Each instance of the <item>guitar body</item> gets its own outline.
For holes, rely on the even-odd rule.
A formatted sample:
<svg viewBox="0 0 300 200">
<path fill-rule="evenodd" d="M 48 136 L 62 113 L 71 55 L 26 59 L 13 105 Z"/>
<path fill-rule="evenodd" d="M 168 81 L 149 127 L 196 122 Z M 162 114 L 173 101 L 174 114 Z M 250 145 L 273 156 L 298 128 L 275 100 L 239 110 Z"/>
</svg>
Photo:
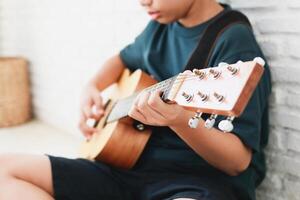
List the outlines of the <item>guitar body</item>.
<svg viewBox="0 0 300 200">
<path fill-rule="evenodd" d="M 81 148 L 81 157 L 89 159 L 102 161 L 116 167 L 129 169 L 134 165 L 143 151 L 146 144 L 151 134 L 151 130 L 147 129 L 137 130 L 134 126 L 134 120 L 128 117 L 128 112 L 138 92 L 146 88 L 147 91 L 154 91 L 158 89 L 164 92 L 163 99 L 171 103 L 176 103 L 188 110 L 196 111 L 195 116 L 190 119 L 187 125 L 191 128 L 196 128 L 203 112 L 211 114 L 210 118 L 206 120 L 204 125 L 207 129 L 214 127 L 215 119 L 220 115 L 227 116 L 227 119 L 220 122 L 218 128 L 224 132 L 231 132 L 234 127 L 232 123 L 233 119 L 241 114 L 246 106 L 264 71 L 263 67 L 265 63 L 262 58 L 256 58 L 252 61 L 244 62 L 240 61 L 234 64 L 221 63 L 217 68 L 207 68 L 199 70 L 188 71 L 185 73 L 181 73 L 171 78 L 156 84 L 155 80 L 140 70 L 130 74 L 129 70 L 125 70 L 116 86 L 111 92 L 108 102 L 105 107 L 105 112 L 104 116 L 96 125 L 97 131 L 90 140 L 84 143 Z"/>
<path fill-rule="evenodd" d="M 117 121 L 106 123 L 106 120 L 112 109 L 116 101 L 129 96 L 136 92 L 148 87 L 156 83 L 156 81 L 152 78 L 140 70 L 135 71 L 134 73 L 130 74 L 129 70 L 125 69 L 118 83 L 116 83 L 116 87 L 110 89 L 109 101 L 105 109 L 105 113 L 102 119 L 97 124 L 97 131 L 90 140 L 83 143 L 80 150 L 80 157 L 92 160 L 98 160 L 109 164 L 116 167 L 129 169 L 129 168 L 133 167 L 141 154 L 151 134 L 151 130 L 149 128 L 142 131 L 137 130 L 133 125 L 134 120 L 129 117 L 124 117 Z"/>
</svg>

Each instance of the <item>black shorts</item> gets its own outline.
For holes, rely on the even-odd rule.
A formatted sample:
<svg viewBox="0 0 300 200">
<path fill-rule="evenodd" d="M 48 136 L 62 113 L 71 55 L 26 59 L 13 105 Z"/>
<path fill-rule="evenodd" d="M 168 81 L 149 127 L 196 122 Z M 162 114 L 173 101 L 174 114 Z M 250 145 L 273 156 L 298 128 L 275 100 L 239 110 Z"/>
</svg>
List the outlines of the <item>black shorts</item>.
<svg viewBox="0 0 300 200">
<path fill-rule="evenodd" d="M 125 170 L 114 168 L 106 164 L 99 162 L 94 162 L 83 159 L 71 159 L 49 156 L 51 163 L 55 199 L 58 200 L 169 200 L 179 198 L 189 198 L 199 200 L 235 200 L 232 190 L 227 187 L 223 184 L 217 184 L 209 179 L 180 173 L 176 170 L 172 171 L 162 165 L 159 168 L 155 167 L 142 167 L 131 170 Z"/>
</svg>

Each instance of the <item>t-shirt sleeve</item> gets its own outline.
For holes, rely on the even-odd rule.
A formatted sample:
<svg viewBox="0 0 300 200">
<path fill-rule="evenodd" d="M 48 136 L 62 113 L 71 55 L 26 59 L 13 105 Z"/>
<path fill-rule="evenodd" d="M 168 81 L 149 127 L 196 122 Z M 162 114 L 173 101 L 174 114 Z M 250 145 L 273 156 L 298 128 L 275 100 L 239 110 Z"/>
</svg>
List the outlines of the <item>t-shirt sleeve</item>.
<svg viewBox="0 0 300 200">
<path fill-rule="evenodd" d="M 146 27 L 135 39 L 132 43 L 124 47 L 120 52 L 120 56 L 123 62 L 126 66 L 126 67 L 132 71 L 136 70 L 137 69 L 142 69 L 143 71 L 143 53 L 145 49 L 145 43 L 148 41 L 147 38 L 151 32 L 152 28 L 153 30 L 154 22 L 152 21 L 150 21 Z"/>
<path fill-rule="evenodd" d="M 263 75 L 254 92 L 243 112 L 239 117 L 235 118 L 233 122 L 234 128 L 232 133 L 236 135 L 240 138 L 242 142 L 254 150 L 259 152 L 260 148 L 261 130 L 263 125 L 265 125 L 262 120 L 269 94 L 271 89 L 270 80 L 270 76 L 268 64 L 266 64 L 265 69 Z M 218 46 L 219 50 L 215 49 L 217 53 L 216 54 L 213 61 L 210 62 L 211 66 L 217 66 L 221 62 L 225 62 L 230 64 L 235 63 L 240 60 L 243 61 L 247 61 L 252 60 L 256 57 L 264 57 L 254 37 L 248 28 L 249 27 L 237 27 L 237 30 L 230 30 L 234 32 L 222 41 L 224 42 Z M 221 120 L 225 119 L 225 116 L 219 116 L 216 121 L 215 128 L 217 128 L 218 124 Z"/>
</svg>

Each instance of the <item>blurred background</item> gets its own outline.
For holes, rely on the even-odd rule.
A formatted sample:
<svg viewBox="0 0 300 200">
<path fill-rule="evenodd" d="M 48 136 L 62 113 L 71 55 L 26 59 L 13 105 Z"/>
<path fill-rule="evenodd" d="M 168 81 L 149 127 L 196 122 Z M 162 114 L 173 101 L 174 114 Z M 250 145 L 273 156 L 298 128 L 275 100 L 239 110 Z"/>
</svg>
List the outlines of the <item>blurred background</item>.
<svg viewBox="0 0 300 200">
<path fill-rule="evenodd" d="M 0 153 L 7 152 L 21 152 L 43 154 L 45 153 L 76 158 L 79 145 L 83 139 L 78 129 L 79 99 L 83 86 L 99 68 L 106 59 L 134 40 L 135 36 L 142 31 L 149 19 L 147 15 L 139 5 L 138 0 L 88 0 L 0 0 L 0 57 L 22 57 L 28 60 L 28 75 L 32 105 L 33 119 L 21 124 L 8 127 L 0 128 Z M 300 0 L 294 0 L 225 0 L 221 2 L 230 3 L 233 8 L 243 11 L 249 18 L 253 25 L 256 36 L 270 64 L 273 82 L 273 90 L 270 102 L 270 126 L 271 130 L 269 144 L 266 151 L 269 171 L 265 180 L 258 190 L 257 195 L 259 200 L 300 200 L 300 194 L 300 68 L 299 64 L 300 52 Z M 1 107 L 1 93 L 0 95 L 0 109 Z"/>
</svg>

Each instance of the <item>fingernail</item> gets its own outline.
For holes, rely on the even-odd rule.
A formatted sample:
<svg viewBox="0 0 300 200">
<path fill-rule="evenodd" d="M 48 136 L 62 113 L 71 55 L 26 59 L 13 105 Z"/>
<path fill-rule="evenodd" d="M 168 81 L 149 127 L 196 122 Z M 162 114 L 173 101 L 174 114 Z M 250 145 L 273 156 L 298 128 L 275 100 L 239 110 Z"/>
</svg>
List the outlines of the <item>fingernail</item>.
<svg viewBox="0 0 300 200">
<path fill-rule="evenodd" d="M 94 125 L 96 122 L 96 120 L 92 118 L 90 118 L 86 121 L 86 125 L 91 128 L 95 126 Z"/>
</svg>

